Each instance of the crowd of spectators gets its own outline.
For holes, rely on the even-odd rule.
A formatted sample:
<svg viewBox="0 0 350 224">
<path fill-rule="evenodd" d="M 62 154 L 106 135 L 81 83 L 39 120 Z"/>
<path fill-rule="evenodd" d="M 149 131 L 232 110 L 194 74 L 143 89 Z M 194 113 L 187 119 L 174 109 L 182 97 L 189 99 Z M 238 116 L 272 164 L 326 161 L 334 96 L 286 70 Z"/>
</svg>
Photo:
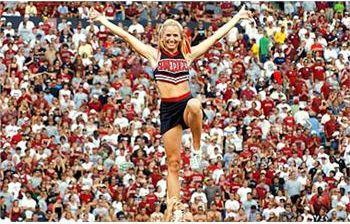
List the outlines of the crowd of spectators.
<svg viewBox="0 0 350 224">
<path fill-rule="evenodd" d="M 156 47 L 158 42 L 157 29 L 160 23 L 170 17 L 181 21 L 187 36 L 194 45 L 205 39 L 237 12 L 242 2 L 165 2 L 120 3 L 64 2 L 6 2 L 0 4 L 0 102 L 1 128 L 0 151 L 0 221 L 161 221 L 166 207 L 166 160 L 159 129 L 159 97 L 152 75 L 152 67 L 103 26 L 90 21 L 88 26 L 83 27 L 81 21 L 73 28 L 70 18 L 88 19 L 91 6 L 111 19 L 132 21 L 131 25 L 124 28 L 145 42 Z M 246 3 L 253 13 L 254 20 L 244 20 L 202 57 L 192 64 L 190 84 L 193 96 L 202 100 L 204 113 L 202 143 L 203 157 L 200 171 L 192 171 L 189 165 L 191 138 L 189 130 L 184 131 L 181 171 L 181 200 L 186 205 L 185 217 L 187 221 L 350 221 L 350 27 L 350 2 L 295 2 L 267 3 L 255 1 Z M 18 27 L 13 27 L 7 16 L 20 16 L 23 20 Z M 42 22 L 36 25 L 31 20 L 32 16 L 42 17 Z M 48 18 L 60 18 L 60 22 L 53 25 Z M 193 30 L 187 26 L 190 21 L 198 25 Z M 141 19 L 149 21 L 145 26 L 139 23 Z"/>
</svg>

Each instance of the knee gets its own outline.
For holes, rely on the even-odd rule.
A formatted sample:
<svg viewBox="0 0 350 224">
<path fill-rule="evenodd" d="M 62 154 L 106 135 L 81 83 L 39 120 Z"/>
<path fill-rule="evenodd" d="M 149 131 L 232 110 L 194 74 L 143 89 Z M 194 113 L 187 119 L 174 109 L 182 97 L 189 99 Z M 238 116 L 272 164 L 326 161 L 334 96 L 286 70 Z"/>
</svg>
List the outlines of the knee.
<svg viewBox="0 0 350 224">
<path fill-rule="evenodd" d="M 168 162 L 168 168 L 169 172 L 171 172 L 178 173 L 180 169 L 180 158 L 176 157 L 174 158 L 170 158 Z"/>
<path fill-rule="evenodd" d="M 197 99 L 192 99 L 188 101 L 187 105 L 188 109 L 191 114 L 200 114 L 201 112 L 201 104 L 199 100 Z"/>
</svg>

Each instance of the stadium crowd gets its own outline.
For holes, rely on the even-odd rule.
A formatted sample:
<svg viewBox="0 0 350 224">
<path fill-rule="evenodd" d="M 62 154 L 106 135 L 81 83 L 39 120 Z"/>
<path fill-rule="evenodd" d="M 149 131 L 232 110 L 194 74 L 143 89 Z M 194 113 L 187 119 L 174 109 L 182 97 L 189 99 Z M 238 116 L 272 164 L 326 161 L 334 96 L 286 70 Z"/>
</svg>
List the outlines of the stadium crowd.
<svg viewBox="0 0 350 224">
<path fill-rule="evenodd" d="M 152 75 L 152 69 L 145 60 L 133 52 L 127 45 L 101 25 L 90 22 L 86 27 L 80 22 L 73 28 L 70 18 L 89 19 L 89 8 L 93 7 L 111 19 L 132 21 L 131 25 L 124 28 L 146 43 L 157 46 L 158 42 L 156 33 L 158 25 L 170 17 L 181 21 L 193 46 L 205 39 L 240 8 L 240 2 L 184 2 L 149 3 L 57 2 L 6 2 L 0 4 L 0 112 L 1 116 L 0 169 L 0 221 L 161 221 L 166 207 L 166 160 L 159 129 L 159 98 Z M 186 205 L 185 221 L 350 221 L 350 6 L 349 2 L 297 2 L 267 3 L 254 1 L 246 4 L 253 12 L 254 20 L 243 21 L 192 66 L 190 83 L 193 96 L 201 98 L 205 115 L 202 139 L 203 160 L 200 171 L 192 171 L 189 165 L 191 138 L 188 130 L 184 132 L 181 171 L 181 200 Z M 13 27 L 6 16 L 21 16 L 23 20 L 18 27 Z M 34 15 L 43 19 L 37 26 L 30 20 Z M 60 18 L 60 22 L 54 26 L 49 22 L 51 17 Z M 190 22 L 198 24 L 193 30 L 187 26 Z M 144 25 L 139 23 L 140 19 L 151 21 Z"/>
</svg>

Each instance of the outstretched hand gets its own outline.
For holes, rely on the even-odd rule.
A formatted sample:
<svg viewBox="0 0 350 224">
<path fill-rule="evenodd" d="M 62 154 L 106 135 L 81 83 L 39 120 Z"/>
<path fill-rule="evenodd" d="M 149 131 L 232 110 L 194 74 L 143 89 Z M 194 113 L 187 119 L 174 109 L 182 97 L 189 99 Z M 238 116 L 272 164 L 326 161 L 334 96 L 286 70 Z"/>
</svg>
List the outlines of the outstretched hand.
<svg viewBox="0 0 350 224">
<path fill-rule="evenodd" d="M 89 16 L 92 21 L 97 21 L 101 15 L 97 10 L 92 7 L 91 7 Z"/>
<path fill-rule="evenodd" d="M 246 6 L 244 5 L 237 14 L 236 17 L 237 15 L 239 19 L 248 19 L 252 17 L 252 13 L 250 11 L 246 10 Z"/>
<path fill-rule="evenodd" d="M 176 210 L 181 210 L 183 211 L 185 209 L 183 204 L 178 201 L 179 200 L 175 198 L 177 197 L 173 197 L 167 200 L 167 208 L 163 218 L 164 220 L 162 221 L 166 222 L 170 222 L 174 214 L 172 213 Z M 182 221 L 184 221 L 183 219 Z"/>
</svg>

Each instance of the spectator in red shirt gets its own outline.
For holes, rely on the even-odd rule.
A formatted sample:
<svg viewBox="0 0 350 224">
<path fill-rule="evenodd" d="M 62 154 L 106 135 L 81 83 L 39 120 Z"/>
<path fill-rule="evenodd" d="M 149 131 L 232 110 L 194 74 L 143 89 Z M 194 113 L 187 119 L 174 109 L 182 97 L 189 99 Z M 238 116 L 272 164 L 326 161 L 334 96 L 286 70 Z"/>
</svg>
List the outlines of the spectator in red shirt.
<svg viewBox="0 0 350 224">
<path fill-rule="evenodd" d="M 338 124 L 336 120 L 336 118 L 332 113 L 330 116 L 330 120 L 325 123 L 325 134 L 327 139 L 330 140 L 330 139 L 337 129 Z"/>
<path fill-rule="evenodd" d="M 318 58 L 315 64 L 311 67 L 312 73 L 312 80 L 315 81 L 317 79 L 321 81 L 323 81 L 325 78 L 325 72 L 324 63 L 322 59 L 320 58 Z"/>
</svg>

